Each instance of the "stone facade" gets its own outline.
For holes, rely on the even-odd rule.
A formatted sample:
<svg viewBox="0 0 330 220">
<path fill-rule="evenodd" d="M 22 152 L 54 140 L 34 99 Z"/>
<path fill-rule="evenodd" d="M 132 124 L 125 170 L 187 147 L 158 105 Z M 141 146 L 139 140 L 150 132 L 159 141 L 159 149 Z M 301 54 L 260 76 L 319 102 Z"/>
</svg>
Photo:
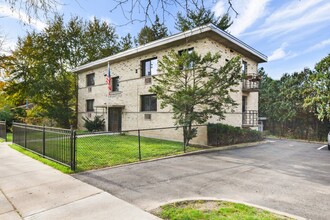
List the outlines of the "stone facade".
<svg viewBox="0 0 330 220">
<path fill-rule="evenodd" d="M 169 127 L 175 126 L 172 117 L 172 112 L 170 107 L 163 109 L 160 108 L 160 100 L 157 101 L 157 111 L 146 112 L 141 110 L 141 95 L 151 94 L 148 91 L 153 82 L 145 79 L 151 77 L 142 77 L 141 61 L 157 57 L 158 61 L 172 50 L 177 51 L 192 48 L 199 54 L 205 54 L 210 51 L 213 54 L 219 52 L 221 55 L 220 61 L 215 65 L 220 66 L 224 65 L 226 61 L 238 55 L 247 63 L 247 73 L 256 74 L 258 66 L 257 62 L 208 37 L 205 37 L 183 43 L 175 44 L 165 48 L 146 53 L 133 55 L 126 59 L 110 63 L 111 77 L 119 77 L 119 91 L 111 92 L 109 96 L 105 76 L 107 72 L 107 64 L 96 68 L 90 68 L 86 71 L 78 72 L 78 128 L 83 130 L 83 122 L 82 117 L 87 117 L 92 118 L 96 115 L 102 115 L 106 122 L 106 130 L 109 129 L 108 123 L 109 109 L 113 107 L 121 108 L 122 113 L 121 120 L 121 128 L 123 131 L 128 130 Z M 242 127 L 242 97 L 246 95 L 247 104 L 246 106 L 248 110 L 258 110 L 258 92 L 242 92 L 242 83 L 236 88 L 238 92 L 230 94 L 238 104 L 236 108 L 229 111 L 226 115 L 226 119 L 219 122 L 237 126 Z M 182 140 L 182 131 L 171 129 L 168 130 L 145 132 L 145 134 L 154 137 L 176 140 Z M 194 138 L 193 143 L 207 145 L 207 140 L 206 127 L 199 127 L 198 137 Z M 87 87 L 86 75 L 95 73 L 94 85 Z M 94 100 L 94 111 L 87 112 L 87 100 Z M 217 117 L 213 117 L 208 122 L 218 122 Z"/>
</svg>

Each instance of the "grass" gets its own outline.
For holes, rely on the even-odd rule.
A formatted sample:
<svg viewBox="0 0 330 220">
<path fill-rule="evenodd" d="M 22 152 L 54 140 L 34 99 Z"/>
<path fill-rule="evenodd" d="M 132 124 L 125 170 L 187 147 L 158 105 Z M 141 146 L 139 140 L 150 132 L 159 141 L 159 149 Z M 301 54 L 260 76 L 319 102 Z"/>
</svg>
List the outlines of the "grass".
<svg viewBox="0 0 330 220">
<path fill-rule="evenodd" d="M 12 133 L 7 133 L 7 142 L 12 142 Z M 5 142 L 5 140 L 1 138 L 0 139 L 0 143 L 3 142 Z"/>
<path fill-rule="evenodd" d="M 244 220 L 242 219 L 251 220 L 268 220 L 291 219 L 290 218 L 272 213 L 271 212 L 260 209 L 242 204 L 223 201 L 205 201 L 197 200 L 195 201 L 187 201 L 174 203 L 165 205 L 154 211 L 153 215 L 154 214 L 161 218 L 165 219 L 182 220 L 197 220 L 202 219 L 223 220 L 227 219 L 234 220 Z"/>
<path fill-rule="evenodd" d="M 7 133 L 7 142 L 12 142 L 13 138 L 13 134 L 11 133 Z"/>
<path fill-rule="evenodd" d="M 183 144 L 180 142 L 157 139 L 153 138 L 141 137 L 140 142 L 141 156 L 139 152 L 138 137 L 133 135 L 92 135 L 90 136 L 79 136 L 76 140 L 76 146 L 77 172 L 100 168 L 130 163 L 139 161 L 139 157 L 140 155 L 142 160 L 145 160 L 183 153 Z M 60 160 L 64 163 L 70 163 L 70 143 L 68 143 L 69 139 L 59 139 L 47 134 L 45 139 L 46 143 L 45 153 L 49 157 Z M 68 168 L 64 166 L 48 160 L 39 156 L 16 145 L 13 148 L 44 163 L 49 162 L 49 165 L 65 173 L 70 173 Z M 28 148 L 37 152 L 42 153 L 42 139 L 37 135 L 28 135 L 28 139 L 26 143 Z M 190 147 L 186 149 L 190 151 L 199 149 L 195 147 Z M 12 141 L 12 135 L 11 135 L 8 141 Z"/>
<path fill-rule="evenodd" d="M 69 174 L 73 173 L 70 168 L 57 163 L 50 160 L 46 159 L 23 148 L 15 144 L 10 144 L 9 146 L 14 149 L 30 157 L 39 161 L 56 169 L 64 173 Z"/>
<path fill-rule="evenodd" d="M 138 137 L 131 135 L 99 135 L 97 136 L 81 137 L 77 139 L 77 167 L 78 171 L 81 171 L 99 168 L 129 163 L 139 161 L 139 154 Z M 181 142 L 162 140 L 153 138 L 141 137 L 140 141 L 141 155 L 141 160 L 146 160 L 156 158 L 183 153 L 183 146 Z M 189 150 L 194 150 L 198 148 L 190 147 Z"/>
</svg>

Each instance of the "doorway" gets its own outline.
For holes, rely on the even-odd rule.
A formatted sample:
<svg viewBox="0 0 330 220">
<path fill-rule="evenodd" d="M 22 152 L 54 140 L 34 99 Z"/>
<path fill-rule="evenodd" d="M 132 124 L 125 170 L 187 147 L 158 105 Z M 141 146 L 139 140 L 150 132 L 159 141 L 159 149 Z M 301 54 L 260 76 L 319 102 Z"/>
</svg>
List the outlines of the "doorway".
<svg viewBox="0 0 330 220">
<path fill-rule="evenodd" d="M 122 108 L 109 108 L 108 115 L 108 131 L 113 132 L 120 132 L 121 130 L 122 112 Z"/>
</svg>

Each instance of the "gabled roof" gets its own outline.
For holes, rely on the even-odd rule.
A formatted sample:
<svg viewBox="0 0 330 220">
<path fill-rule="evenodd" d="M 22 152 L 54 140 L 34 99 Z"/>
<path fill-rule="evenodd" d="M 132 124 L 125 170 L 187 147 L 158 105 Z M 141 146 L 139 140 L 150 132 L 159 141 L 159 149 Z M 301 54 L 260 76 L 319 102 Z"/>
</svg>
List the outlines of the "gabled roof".
<svg viewBox="0 0 330 220">
<path fill-rule="evenodd" d="M 195 28 L 191 30 L 172 35 L 168 37 L 161 39 L 121 52 L 114 55 L 103 58 L 83 65 L 73 69 L 73 72 L 78 73 L 90 69 L 99 67 L 104 66 L 109 62 L 113 62 L 139 54 L 143 52 L 146 52 L 160 48 L 166 48 L 167 45 L 190 38 L 201 38 L 207 36 L 233 49 L 259 63 L 267 62 L 267 56 L 258 51 L 242 41 L 212 24 L 208 24 L 200 27 Z"/>
</svg>

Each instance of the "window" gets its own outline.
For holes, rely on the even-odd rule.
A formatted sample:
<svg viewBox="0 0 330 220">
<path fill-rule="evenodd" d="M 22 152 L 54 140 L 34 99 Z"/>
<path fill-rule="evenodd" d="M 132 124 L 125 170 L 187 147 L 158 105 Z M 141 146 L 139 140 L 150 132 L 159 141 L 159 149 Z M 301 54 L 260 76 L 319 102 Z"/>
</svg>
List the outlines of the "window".
<svg viewBox="0 0 330 220">
<path fill-rule="evenodd" d="M 157 111 L 157 100 L 156 95 L 142 95 L 141 98 L 141 111 Z"/>
<path fill-rule="evenodd" d="M 86 84 L 87 88 L 89 86 L 94 86 L 95 84 L 94 80 L 95 76 L 95 74 L 93 73 L 91 74 L 87 74 L 86 77 Z"/>
<path fill-rule="evenodd" d="M 244 61 L 242 63 L 242 68 L 243 74 L 247 74 L 247 63 L 248 62 Z"/>
<path fill-rule="evenodd" d="M 118 91 L 119 91 L 119 77 L 114 77 L 110 80 L 112 80 L 112 90 L 113 92 Z"/>
<path fill-rule="evenodd" d="M 192 54 L 192 53 L 194 49 L 195 48 L 190 48 L 182 50 L 181 50 L 178 52 L 181 57 L 183 53 L 188 53 L 188 55 Z M 184 66 L 186 67 L 184 67 L 180 65 L 180 70 L 185 69 L 192 69 L 193 67 L 193 61 L 191 61 L 186 65 Z"/>
<path fill-rule="evenodd" d="M 94 111 L 94 99 L 90 99 L 92 100 L 86 100 L 86 110 L 87 112 L 91 112 Z"/>
<path fill-rule="evenodd" d="M 151 59 L 145 60 L 141 62 L 142 66 L 142 76 L 146 76 L 157 75 L 157 73 L 158 63 L 157 58 L 153 58 Z"/>
</svg>

